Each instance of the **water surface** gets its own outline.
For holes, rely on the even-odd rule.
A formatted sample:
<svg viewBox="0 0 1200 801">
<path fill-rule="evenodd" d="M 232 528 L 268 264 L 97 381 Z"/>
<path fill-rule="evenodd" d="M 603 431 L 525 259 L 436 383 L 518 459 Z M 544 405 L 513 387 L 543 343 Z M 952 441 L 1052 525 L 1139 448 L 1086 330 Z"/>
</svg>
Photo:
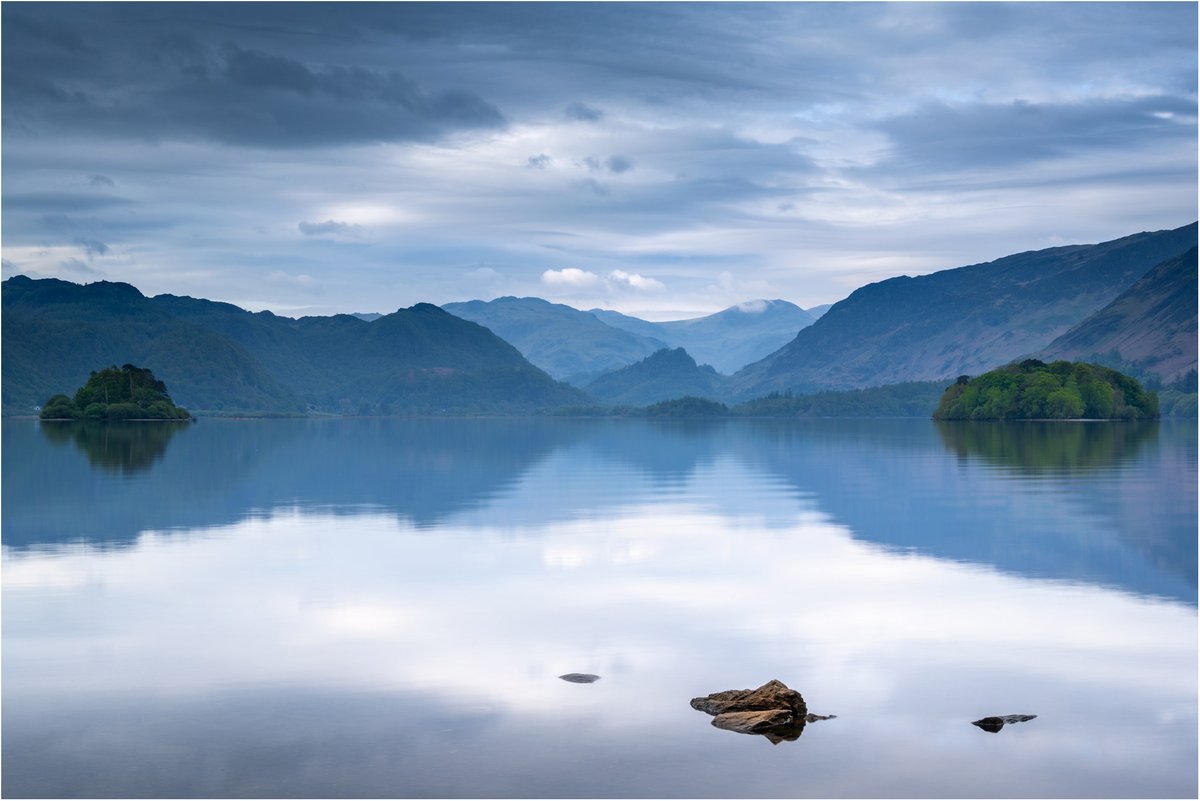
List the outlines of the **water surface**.
<svg viewBox="0 0 1200 801">
<path fill-rule="evenodd" d="M 202 421 L 192 426 L 50 426 L 7 420 L 3 430 L 3 793 L 14 797 L 1196 797 L 1196 438 L 1194 426 L 1165 424 L 942 424 L 923 421 L 667 422 L 549 420 Z M 688 699 L 719 690 L 757 686 L 774 677 L 803 692 L 812 712 L 838 715 L 781 744 L 714 728 Z M 969 724 L 979 717 L 1018 713 L 1039 715 L 991 734 Z M 561 681 L 568 672 L 600 675 L 594 684 Z"/>
</svg>

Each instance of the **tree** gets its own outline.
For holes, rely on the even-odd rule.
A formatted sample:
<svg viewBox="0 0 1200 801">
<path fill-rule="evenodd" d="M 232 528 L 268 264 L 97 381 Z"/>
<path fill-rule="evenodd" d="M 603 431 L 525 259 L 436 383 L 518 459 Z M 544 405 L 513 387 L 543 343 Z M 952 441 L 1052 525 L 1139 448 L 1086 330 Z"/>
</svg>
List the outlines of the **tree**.
<svg viewBox="0 0 1200 801">
<path fill-rule="evenodd" d="M 154 377 L 150 370 L 126 363 L 120 368 L 113 366 L 91 373 L 87 382 L 76 391 L 73 399 L 63 395 L 56 395 L 45 404 L 41 415 L 42 419 L 74 419 L 81 418 L 101 420 L 142 419 L 190 419 L 190 414 L 185 409 L 175 406 L 167 393 L 165 384 Z"/>
</svg>

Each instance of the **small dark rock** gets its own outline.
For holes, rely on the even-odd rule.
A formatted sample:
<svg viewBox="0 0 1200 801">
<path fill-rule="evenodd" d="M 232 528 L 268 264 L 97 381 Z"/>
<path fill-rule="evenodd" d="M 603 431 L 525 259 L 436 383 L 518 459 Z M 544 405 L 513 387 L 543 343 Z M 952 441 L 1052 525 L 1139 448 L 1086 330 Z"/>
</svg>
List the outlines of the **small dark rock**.
<svg viewBox="0 0 1200 801">
<path fill-rule="evenodd" d="M 972 724 L 986 731 L 993 733 L 999 732 L 1005 724 L 1025 722 L 1034 719 L 1038 715 L 1029 715 L 1013 714 L 1015 715 L 997 716 L 989 716 L 972 722 Z"/>
<path fill-rule="evenodd" d="M 569 673 L 558 676 L 562 680 L 573 683 L 592 683 L 602 678 L 596 674 L 574 673 Z"/>
<path fill-rule="evenodd" d="M 808 723 L 825 720 L 836 719 L 837 715 L 818 715 L 810 713 L 805 716 L 805 721 Z"/>
</svg>

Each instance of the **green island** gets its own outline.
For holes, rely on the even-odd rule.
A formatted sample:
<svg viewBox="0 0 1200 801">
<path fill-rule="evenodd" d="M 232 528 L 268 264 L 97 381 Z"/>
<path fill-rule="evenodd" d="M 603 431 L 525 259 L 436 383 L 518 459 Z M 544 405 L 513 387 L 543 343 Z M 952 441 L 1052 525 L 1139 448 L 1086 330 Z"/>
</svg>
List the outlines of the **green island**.
<svg viewBox="0 0 1200 801">
<path fill-rule="evenodd" d="M 1048 364 L 1036 359 L 1026 359 L 985 373 L 977 377 L 961 376 L 943 394 L 933 416 L 934 420 L 988 420 L 1117 419 L 1125 420 L 1154 419 L 1159 418 L 1159 403 L 1155 393 L 1146 391 L 1138 381 L 1113 369 L 1085 362 L 1056 361 Z"/>
<path fill-rule="evenodd" d="M 73 398 L 63 394 L 54 395 L 44 405 L 40 412 L 41 420 L 103 420 L 116 421 L 139 420 L 170 421 L 191 420 L 192 416 L 187 409 L 176 406 L 169 397 L 164 383 L 155 378 L 151 370 L 128 364 L 119 368 L 115 366 L 92 372 L 86 383 L 76 391 Z"/>
</svg>

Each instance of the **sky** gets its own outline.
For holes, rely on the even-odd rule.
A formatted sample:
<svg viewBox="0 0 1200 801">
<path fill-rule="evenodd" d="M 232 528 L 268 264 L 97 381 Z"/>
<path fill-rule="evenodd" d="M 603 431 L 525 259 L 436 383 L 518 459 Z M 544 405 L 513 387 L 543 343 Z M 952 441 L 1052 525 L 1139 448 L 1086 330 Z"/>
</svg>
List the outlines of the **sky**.
<svg viewBox="0 0 1200 801">
<path fill-rule="evenodd" d="M 1177 227 L 1197 219 L 1197 6 L 1193 3 L 487 3 L 166 3 L 5 3 L 2 7 L 2 275 L 131 282 L 145 293 L 200 296 L 288 315 L 391 311 L 417 303 L 534 295 L 580 308 L 605 307 L 658 320 L 694 316 L 758 298 L 782 298 L 807 308 L 839 300 L 868 282 L 983 262 L 1017 252 Z"/>
</svg>

